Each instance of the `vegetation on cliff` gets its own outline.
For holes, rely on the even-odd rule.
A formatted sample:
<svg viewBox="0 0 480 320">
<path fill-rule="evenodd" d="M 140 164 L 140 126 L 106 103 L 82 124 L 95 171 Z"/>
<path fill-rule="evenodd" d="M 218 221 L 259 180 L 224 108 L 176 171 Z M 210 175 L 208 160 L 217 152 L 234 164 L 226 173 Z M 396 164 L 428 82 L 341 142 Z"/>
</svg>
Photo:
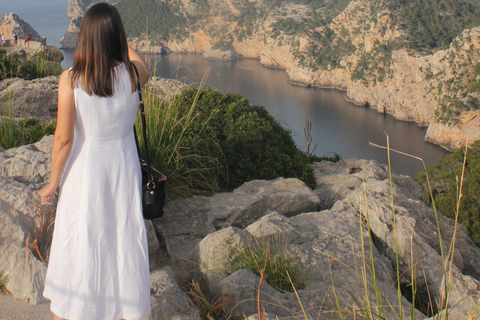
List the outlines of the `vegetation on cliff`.
<svg viewBox="0 0 480 320">
<path fill-rule="evenodd" d="M 460 184 L 459 180 L 462 174 L 462 168 L 466 151 L 462 149 L 453 153 L 443 156 L 438 163 L 427 168 L 428 175 L 432 184 L 435 203 L 438 210 L 446 216 L 455 219 L 457 212 L 458 188 Z M 476 141 L 467 152 L 467 159 L 465 167 L 465 175 L 463 185 L 462 197 L 458 214 L 458 220 L 466 228 L 475 244 L 480 247 L 480 141 Z M 425 173 L 421 173 L 414 178 L 427 190 L 428 189 L 426 177 Z M 431 204 L 429 197 L 425 197 L 429 199 L 426 203 Z"/>
<path fill-rule="evenodd" d="M 7 149 L 36 142 L 46 135 L 53 134 L 55 127 L 55 122 L 43 123 L 36 119 L 31 118 L 17 119 L 14 118 L 12 108 L 12 101 L 8 100 L 5 104 L 0 104 L 0 146 Z M 44 60 L 42 57 L 37 57 L 29 61 L 24 60 L 15 55 L 11 56 L 7 55 L 6 50 L 0 49 L 0 81 L 10 78 L 16 77 L 28 80 L 54 75 L 58 76 L 62 69 L 60 64 Z"/>
<path fill-rule="evenodd" d="M 393 12 L 392 17 L 401 29 L 408 31 L 405 44 L 408 47 L 421 50 L 424 49 L 443 49 L 449 46 L 453 39 L 459 35 L 465 29 L 480 25 L 480 8 L 469 3 L 459 0 L 388 0 L 387 5 L 389 9 Z"/>
<path fill-rule="evenodd" d="M 129 37 L 144 37 L 148 34 L 154 35 L 151 39 L 160 40 L 169 40 L 173 38 L 182 39 L 188 36 L 187 26 L 194 22 L 194 18 L 183 13 L 179 5 L 176 5 L 172 2 L 167 2 L 151 0 L 121 0 L 116 6 L 122 18 L 126 32 Z"/>
</svg>

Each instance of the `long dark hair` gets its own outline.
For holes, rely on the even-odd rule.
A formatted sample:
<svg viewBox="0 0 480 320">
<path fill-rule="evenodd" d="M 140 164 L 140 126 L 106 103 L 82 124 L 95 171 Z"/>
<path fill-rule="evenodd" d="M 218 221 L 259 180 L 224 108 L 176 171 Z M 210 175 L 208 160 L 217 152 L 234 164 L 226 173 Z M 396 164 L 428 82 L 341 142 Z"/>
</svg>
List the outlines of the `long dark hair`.
<svg viewBox="0 0 480 320">
<path fill-rule="evenodd" d="M 129 60 L 127 39 L 121 18 L 117 10 L 112 5 L 105 3 L 99 3 L 90 7 L 85 14 L 82 21 L 73 60 L 72 75 L 72 87 L 76 84 L 80 85 L 89 95 L 94 94 L 101 97 L 109 97 L 113 95 L 113 91 L 114 85 L 117 80 L 114 68 L 120 63 L 124 63 L 130 76 L 132 87 L 132 93 L 136 88 L 135 83 L 136 83 L 134 70 Z"/>
</svg>

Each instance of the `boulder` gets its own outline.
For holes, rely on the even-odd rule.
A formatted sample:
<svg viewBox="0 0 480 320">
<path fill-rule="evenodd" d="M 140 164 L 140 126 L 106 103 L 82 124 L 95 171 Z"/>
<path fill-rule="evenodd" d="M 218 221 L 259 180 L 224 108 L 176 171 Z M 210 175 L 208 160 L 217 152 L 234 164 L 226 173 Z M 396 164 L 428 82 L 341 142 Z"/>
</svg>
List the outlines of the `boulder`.
<svg viewBox="0 0 480 320">
<path fill-rule="evenodd" d="M 247 242 L 246 236 L 244 231 L 238 228 L 233 227 L 229 227 L 213 233 L 206 236 L 194 249 L 193 260 L 201 274 L 203 275 L 203 279 L 208 285 L 210 292 L 217 292 L 218 281 L 224 277 L 224 268 L 227 263 L 236 256 L 238 251 L 244 249 Z"/>
<path fill-rule="evenodd" d="M 357 304 L 367 302 L 364 298 L 359 301 L 358 292 L 367 292 L 375 305 L 375 291 L 371 284 L 366 290 L 363 282 L 359 281 L 359 270 L 354 269 L 363 265 L 363 261 L 368 261 L 373 257 L 377 272 L 375 280 L 377 286 L 389 301 L 394 303 L 398 300 L 393 280 L 395 275 L 390 261 L 374 247 L 371 249 L 366 228 L 361 225 L 352 207 L 346 207 L 340 212 L 328 211 L 305 213 L 289 218 L 274 212 L 264 216 L 245 230 L 254 241 L 269 241 L 274 254 L 279 246 L 286 247 L 293 264 L 297 261 L 299 268 L 298 278 L 309 279 L 306 288 L 297 292 L 309 318 L 314 318 L 326 311 L 334 311 L 335 295 L 339 296 L 341 308 L 350 309 Z M 260 277 L 246 270 L 236 271 L 222 280 L 215 279 L 217 295 L 226 295 L 235 302 L 234 314 L 239 315 L 243 314 L 250 315 L 257 312 L 257 297 Z M 293 292 L 281 293 L 266 283 L 262 285 L 261 298 L 262 307 L 267 312 L 285 318 L 295 316 L 302 318 L 302 312 L 296 296 Z M 372 275 L 367 274 L 366 279 L 372 283 L 374 282 Z M 387 315 L 393 316 L 394 310 L 386 310 Z M 410 306 L 409 302 L 403 299 L 404 306 Z M 203 251 L 201 255 L 208 255 L 208 251 Z M 201 252 L 204 247 L 199 245 L 198 248 Z M 209 248 L 209 253 L 217 249 Z M 221 260 L 228 260 L 223 256 Z M 331 290 L 333 285 L 335 293 Z"/>
<path fill-rule="evenodd" d="M 174 272 L 170 266 L 166 266 L 159 270 L 155 270 L 150 273 L 151 304 L 152 310 L 151 314 L 146 320 L 162 320 L 166 319 L 177 320 L 190 320 L 201 319 L 197 310 L 191 306 L 191 300 L 178 286 L 174 278 Z"/>
<path fill-rule="evenodd" d="M 44 280 L 46 273 L 46 268 L 45 264 L 38 260 L 26 246 L 26 240 L 34 238 L 34 230 L 38 230 L 40 225 L 40 209 L 36 207 L 33 203 L 37 203 L 34 190 L 42 181 L 38 175 L 31 177 L 14 177 L 2 176 L 0 180 L 0 223 L 2 227 L 0 229 L 0 270 L 6 269 L 6 273 L 10 278 L 6 287 L 16 298 L 28 301 L 31 305 L 47 301 L 42 296 L 44 285 Z M 46 208 L 47 214 L 52 208 Z"/>
<path fill-rule="evenodd" d="M 13 115 L 20 118 L 33 117 L 45 122 L 51 121 L 56 118 L 57 105 L 58 77 L 49 77 L 31 80 L 25 80 L 17 78 L 7 79 L 0 82 L 0 104 L 8 105 L 11 104 L 13 108 Z"/>
<path fill-rule="evenodd" d="M 28 61 L 27 60 L 27 54 L 25 50 L 21 49 L 16 49 L 7 53 L 7 56 L 12 57 L 17 57 L 17 59 L 21 60 L 24 62 Z"/>
<path fill-rule="evenodd" d="M 16 148 L 11 148 L 0 154 L 0 175 L 3 177 L 30 177 L 38 175 L 39 178 L 42 182 L 49 175 L 50 169 L 50 160 L 51 146 L 53 142 L 53 135 L 42 138 L 44 139 L 34 144 L 26 145 Z"/>
<path fill-rule="evenodd" d="M 193 249 L 207 234 L 231 226 L 243 228 L 268 213 L 274 211 L 286 216 L 292 216 L 303 212 L 316 211 L 321 200 L 301 181 L 293 178 L 288 179 L 278 178 L 270 181 L 258 180 L 248 182 L 236 189 L 231 193 L 222 193 L 209 197 L 198 196 L 187 199 L 171 201 L 166 207 L 166 218 L 154 222 L 160 233 L 169 255 L 174 259 L 182 259 L 191 260 Z"/>
<path fill-rule="evenodd" d="M 53 46 L 43 46 L 37 51 L 37 55 L 41 55 L 40 56 L 48 61 L 53 61 L 59 63 L 64 60 L 64 56 L 61 50 Z"/>
<path fill-rule="evenodd" d="M 427 305 L 428 294 L 434 302 L 433 308 L 436 312 L 443 309 L 444 293 L 442 264 L 452 262 L 451 272 L 446 274 L 450 284 L 449 307 L 456 306 L 452 310 L 450 316 L 454 315 L 466 319 L 470 306 L 478 304 L 478 299 L 473 296 L 480 288 L 480 248 L 475 246 L 462 226 L 457 227 L 456 233 L 454 221 L 434 211 L 423 202 L 419 200 L 423 193 L 420 186 L 406 176 L 392 175 L 392 190 L 385 167 L 361 160 L 349 159 L 335 163 L 322 162 L 314 164 L 317 180 L 317 194 L 323 194 L 325 198 L 338 200 L 330 210 L 339 212 L 346 207 L 351 207 L 364 221 L 368 220 L 375 246 L 395 265 L 398 256 L 401 277 L 400 281 L 402 289 L 409 287 L 412 281 L 410 278 L 412 259 L 415 266 L 415 278 L 419 294 L 424 296 L 423 304 Z M 455 250 L 453 255 L 448 254 L 455 234 Z M 359 187 L 351 189 L 345 186 L 345 182 Z M 443 245 L 441 247 L 438 232 L 440 230 Z M 392 198 L 396 214 L 392 214 Z M 441 250 L 446 260 L 442 260 Z M 439 224 L 437 228 L 437 217 Z"/>
</svg>

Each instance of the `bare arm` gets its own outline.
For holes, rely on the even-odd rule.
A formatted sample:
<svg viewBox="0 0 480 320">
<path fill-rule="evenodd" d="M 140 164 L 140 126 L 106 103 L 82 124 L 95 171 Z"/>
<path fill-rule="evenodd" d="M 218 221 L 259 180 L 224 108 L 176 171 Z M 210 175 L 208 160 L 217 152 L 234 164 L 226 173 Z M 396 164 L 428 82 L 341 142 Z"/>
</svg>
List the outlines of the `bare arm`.
<svg viewBox="0 0 480 320">
<path fill-rule="evenodd" d="M 42 203 L 50 205 L 50 199 L 57 189 L 58 183 L 64 170 L 67 161 L 70 155 L 74 138 L 75 108 L 74 94 L 70 84 L 70 71 L 66 70 L 62 74 L 59 81 L 57 121 L 52 150 L 50 183 L 38 192 Z"/>
<path fill-rule="evenodd" d="M 150 73 L 149 68 L 147 64 L 143 58 L 134 50 L 129 46 L 128 49 L 129 58 L 132 63 L 134 63 L 137 68 L 139 75 L 140 84 L 143 85 L 147 82 L 150 77 Z"/>
</svg>

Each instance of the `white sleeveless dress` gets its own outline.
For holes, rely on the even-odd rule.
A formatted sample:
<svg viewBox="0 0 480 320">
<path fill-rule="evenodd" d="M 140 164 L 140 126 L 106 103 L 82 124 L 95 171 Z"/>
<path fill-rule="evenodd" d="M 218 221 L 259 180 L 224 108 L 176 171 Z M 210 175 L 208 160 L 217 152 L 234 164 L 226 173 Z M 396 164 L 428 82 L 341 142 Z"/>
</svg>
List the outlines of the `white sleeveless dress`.
<svg viewBox="0 0 480 320">
<path fill-rule="evenodd" d="M 118 77 L 113 97 L 89 96 L 82 88 L 74 88 L 76 114 L 74 143 L 60 185 L 54 233 L 45 285 L 44 296 L 51 300 L 51 310 L 58 316 L 72 320 L 95 320 L 140 319 L 150 315 L 150 295 L 148 251 L 145 225 L 142 214 L 141 191 L 141 172 L 133 132 L 133 127 L 138 105 L 138 92 L 132 93 L 130 81 L 125 65 L 121 64 L 115 68 Z"/>
</svg>

